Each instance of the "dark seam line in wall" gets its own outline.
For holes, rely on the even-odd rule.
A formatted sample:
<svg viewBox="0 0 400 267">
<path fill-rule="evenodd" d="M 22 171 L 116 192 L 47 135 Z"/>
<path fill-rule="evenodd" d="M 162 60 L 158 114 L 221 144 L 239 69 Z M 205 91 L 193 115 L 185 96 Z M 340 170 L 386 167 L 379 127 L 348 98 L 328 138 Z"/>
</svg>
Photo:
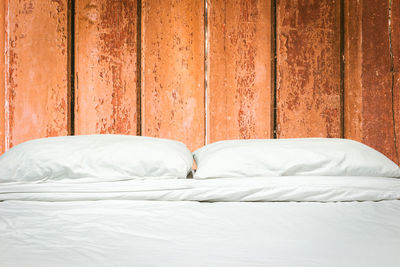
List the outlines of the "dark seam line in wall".
<svg viewBox="0 0 400 267">
<path fill-rule="evenodd" d="M 208 44 L 207 46 L 208 40 L 208 12 L 207 1 L 209 0 L 204 0 L 204 144 L 206 145 L 208 142 L 208 105 L 208 84 L 207 80 L 208 70 Z"/>
<path fill-rule="evenodd" d="M 143 135 L 142 134 L 142 120 L 141 115 L 142 109 L 141 105 L 142 105 L 141 85 L 142 73 L 141 67 L 142 59 L 141 61 L 142 53 L 142 29 L 141 31 L 142 23 L 142 16 L 141 12 L 142 6 L 142 2 L 141 0 L 137 0 L 137 43 L 136 47 L 137 45 L 137 50 L 136 55 L 137 53 L 136 64 L 136 93 L 137 91 L 136 100 L 136 106 L 137 126 L 137 130 L 136 134 L 139 136 Z"/>
<path fill-rule="evenodd" d="M 345 119 L 344 115 L 345 111 L 344 99 L 345 93 L 345 50 L 344 52 L 345 46 L 345 18 L 344 14 L 345 10 L 344 5 L 344 0 L 341 0 L 340 3 L 340 58 L 340 137 L 343 138 L 345 137 Z"/>
<path fill-rule="evenodd" d="M 69 134 L 74 136 L 75 132 L 75 0 L 69 0 L 69 10 L 70 14 L 68 15 L 69 21 L 70 32 L 69 36 L 70 40 L 69 45 L 70 43 L 70 49 L 68 49 L 69 54 L 68 58 L 69 64 L 68 70 L 69 69 L 69 113 Z"/>
<path fill-rule="evenodd" d="M 395 76 L 394 63 L 394 59 L 392 41 L 392 0 L 389 0 L 389 8 L 388 13 L 389 11 L 388 22 L 388 34 L 389 42 L 390 64 L 391 86 L 391 101 L 392 117 L 393 125 L 394 145 L 396 158 L 397 162 L 399 162 L 399 158 L 397 146 L 396 125 L 394 103 L 394 90 Z"/>
<path fill-rule="evenodd" d="M 271 9 L 271 22 L 272 20 L 271 27 L 271 57 L 272 55 L 271 64 L 271 81 L 272 93 L 271 91 L 272 99 L 272 136 L 275 140 L 277 137 L 277 77 L 276 79 L 277 73 L 277 18 L 276 7 L 277 5 L 276 0 L 272 0 L 271 3 L 272 4 Z"/>
</svg>

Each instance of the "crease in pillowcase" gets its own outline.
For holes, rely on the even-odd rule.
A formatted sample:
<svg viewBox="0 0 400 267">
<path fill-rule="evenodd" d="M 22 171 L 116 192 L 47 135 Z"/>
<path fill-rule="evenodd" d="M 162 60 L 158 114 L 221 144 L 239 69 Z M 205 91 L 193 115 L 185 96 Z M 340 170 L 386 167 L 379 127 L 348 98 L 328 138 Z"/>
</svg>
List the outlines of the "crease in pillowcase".
<svg viewBox="0 0 400 267">
<path fill-rule="evenodd" d="M 195 179 L 234 177 L 287 176 L 351 176 L 400 177 L 400 170 L 398 165 L 379 152 L 363 144 L 352 140 L 331 138 L 301 138 L 297 139 L 270 139 L 230 140 L 213 143 L 199 149 L 193 153 L 197 166 L 197 170 L 194 176 Z"/>
<path fill-rule="evenodd" d="M 67 136 L 38 139 L 19 144 L 0 156 L 0 183 L 15 182 L 45 183 L 52 181 L 73 181 L 77 183 L 83 182 L 114 181 L 132 179 L 165 179 L 186 178 L 191 169 L 193 160 L 191 153 L 183 143 L 166 139 L 137 136 L 117 135 L 83 135 L 81 136 Z"/>
</svg>

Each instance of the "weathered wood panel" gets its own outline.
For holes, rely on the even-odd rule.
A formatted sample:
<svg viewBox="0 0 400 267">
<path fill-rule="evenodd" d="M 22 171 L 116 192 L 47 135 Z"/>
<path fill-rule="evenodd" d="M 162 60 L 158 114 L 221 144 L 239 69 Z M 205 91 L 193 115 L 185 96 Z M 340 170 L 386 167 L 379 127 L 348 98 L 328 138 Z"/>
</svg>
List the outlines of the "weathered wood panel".
<svg viewBox="0 0 400 267">
<path fill-rule="evenodd" d="M 277 138 L 302 137 L 341 137 L 341 125 L 340 114 L 341 110 L 340 97 L 340 0 L 322 0 L 318 1 L 298 0 L 277 0 L 277 96 Z"/>
<path fill-rule="evenodd" d="M 362 78 L 361 80 L 362 72 L 361 64 L 362 66 L 362 30 L 362 2 L 358 1 L 345 1 L 344 13 L 345 19 L 345 38 L 344 55 L 345 59 L 344 92 L 344 137 L 353 139 L 361 142 L 363 141 L 362 120 Z"/>
<path fill-rule="evenodd" d="M 35 138 L 68 134 L 68 118 L 69 114 L 68 101 L 68 0 L 21 0 L 19 1 L 8 1 L 7 39 L 6 80 L 6 100 L 8 104 L 6 112 L 7 125 L 6 130 L 7 139 L 6 148 L 10 147 L 27 140 Z"/>
<path fill-rule="evenodd" d="M 5 13 L 6 5 L 5 0 L 0 0 L 0 155 L 5 152 L 5 33 L 6 35 L 5 28 Z"/>
<path fill-rule="evenodd" d="M 194 150 L 204 144 L 205 121 L 204 110 L 204 19 L 204 2 L 199 0 L 172 1 L 154 0 L 142 0 L 142 129 L 142 135 L 175 139 L 186 143 L 190 149 Z"/>
<path fill-rule="evenodd" d="M 395 144 L 396 154 L 396 158 L 391 157 L 400 165 L 400 101 L 400 0 L 392 0 L 391 5 L 391 43 L 392 59 L 391 57 L 392 64 L 391 68 L 392 74 L 392 85 L 393 103 L 394 113 L 395 135 L 396 140 Z"/>
<path fill-rule="evenodd" d="M 136 83 L 137 45 L 137 0 L 110 1 L 106 0 L 76 0 L 75 31 L 75 128 L 75 134 L 113 133 L 118 134 L 136 134 L 137 128 L 137 87 Z"/>
<path fill-rule="evenodd" d="M 389 1 L 365 0 L 358 3 L 351 1 L 347 2 L 345 6 L 345 21 L 346 25 L 345 52 L 346 59 L 345 76 L 345 137 L 360 141 L 380 151 L 395 161 L 398 161 L 395 139 L 395 119 L 394 108 L 399 105 L 394 104 L 395 97 L 394 88 L 395 73 L 390 73 L 394 66 L 393 42 L 390 42 L 391 37 L 395 37 L 394 31 L 389 32 Z"/>
<path fill-rule="evenodd" d="M 208 80 L 207 103 L 207 136 L 208 142 L 214 142 L 220 140 L 229 139 L 268 138 L 272 137 L 271 113 L 272 115 L 271 85 L 271 1 L 255 0 L 250 1 L 242 0 L 208 0 L 208 54 L 207 58 L 208 64 L 207 76 Z"/>
</svg>

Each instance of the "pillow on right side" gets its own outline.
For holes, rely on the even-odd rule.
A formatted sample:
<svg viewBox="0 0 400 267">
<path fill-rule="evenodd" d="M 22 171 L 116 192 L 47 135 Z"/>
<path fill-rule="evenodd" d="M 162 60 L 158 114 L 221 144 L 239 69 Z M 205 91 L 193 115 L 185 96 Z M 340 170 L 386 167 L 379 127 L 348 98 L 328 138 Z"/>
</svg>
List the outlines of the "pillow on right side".
<svg viewBox="0 0 400 267">
<path fill-rule="evenodd" d="M 194 176 L 195 179 L 234 177 L 255 177 L 278 176 L 363 176 L 386 177 L 400 177 L 400 167 L 381 153 L 361 143 L 352 140 L 331 138 L 299 138 L 297 139 L 265 139 L 231 140 L 221 141 L 204 146 L 193 153 L 197 166 L 197 170 Z"/>
</svg>

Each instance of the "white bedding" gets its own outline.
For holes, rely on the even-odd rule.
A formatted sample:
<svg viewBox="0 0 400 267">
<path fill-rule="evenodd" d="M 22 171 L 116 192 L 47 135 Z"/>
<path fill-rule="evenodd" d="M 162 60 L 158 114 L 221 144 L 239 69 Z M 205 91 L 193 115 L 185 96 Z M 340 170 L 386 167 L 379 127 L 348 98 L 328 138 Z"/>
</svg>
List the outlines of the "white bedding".
<svg viewBox="0 0 400 267">
<path fill-rule="evenodd" d="M 362 266 L 400 266 L 400 179 L 377 177 L 298 177 L 238 178 L 201 180 L 188 180 L 130 181 L 78 184 L 47 183 L 43 184 L 4 184 L 0 187 L 0 266 L 257 266 L 349 266 L 353 267 Z"/>
</svg>

